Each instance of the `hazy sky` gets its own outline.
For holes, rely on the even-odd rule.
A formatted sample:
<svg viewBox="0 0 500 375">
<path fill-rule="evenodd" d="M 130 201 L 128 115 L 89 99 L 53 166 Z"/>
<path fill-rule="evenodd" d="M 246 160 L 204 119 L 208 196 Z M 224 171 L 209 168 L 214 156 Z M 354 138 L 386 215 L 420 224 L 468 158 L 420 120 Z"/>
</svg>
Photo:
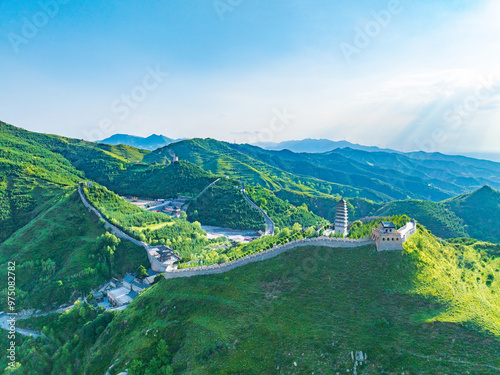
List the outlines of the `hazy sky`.
<svg viewBox="0 0 500 375">
<path fill-rule="evenodd" d="M 146 136 L 155 133 L 175 137 L 208 137 L 237 142 L 272 141 L 306 138 L 326 138 L 407 150 L 441 151 L 450 153 L 483 152 L 500 152 L 500 70 L 500 2 L 491 0 L 353 1 L 314 0 L 176 0 L 151 1 L 3 0 L 0 5 L 0 120 L 31 130 L 93 140 L 120 133 Z"/>
</svg>

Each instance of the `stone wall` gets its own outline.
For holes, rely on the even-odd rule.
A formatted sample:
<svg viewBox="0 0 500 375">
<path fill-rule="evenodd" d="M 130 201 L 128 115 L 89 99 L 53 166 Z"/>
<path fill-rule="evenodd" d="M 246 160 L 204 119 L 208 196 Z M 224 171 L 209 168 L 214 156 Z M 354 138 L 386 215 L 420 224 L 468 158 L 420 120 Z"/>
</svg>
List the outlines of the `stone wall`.
<svg viewBox="0 0 500 375">
<path fill-rule="evenodd" d="M 374 244 L 374 241 L 368 238 L 354 240 L 350 239 L 323 237 L 308 239 L 301 239 L 271 248 L 262 252 L 244 257 L 231 262 L 218 265 L 206 266 L 191 268 L 174 270 L 165 272 L 165 278 L 170 279 L 182 277 L 188 277 L 200 275 L 205 275 L 223 273 L 242 266 L 255 262 L 261 261 L 275 257 L 293 248 L 312 245 L 336 248 L 354 248 Z"/>
</svg>

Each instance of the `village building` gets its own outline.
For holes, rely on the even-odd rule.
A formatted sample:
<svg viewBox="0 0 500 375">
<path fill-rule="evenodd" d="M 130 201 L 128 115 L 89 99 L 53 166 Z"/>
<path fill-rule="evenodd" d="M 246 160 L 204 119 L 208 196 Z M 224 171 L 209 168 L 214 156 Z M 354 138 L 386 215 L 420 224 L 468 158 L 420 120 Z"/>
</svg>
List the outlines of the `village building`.
<svg viewBox="0 0 500 375">
<path fill-rule="evenodd" d="M 378 251 L 382 251 L 403 250 L 403 244 L 408 238 L 410 236 L 416 232 L 416 221 L 411 221 L 404 226 L 398 230 L 393 222 L 380 222 L 377 228 L 372 229 L 372 238 L 375 242 Z"/>
<path fill-rule="evenodd" d="M 121 288 L 114 289 L 107 292 L 108 300 L 113 306 L 115 306 L 119 307 L 130 303 L 134 299 L 129 295 L 130 291 L 131 290 L 125 287 L 119 287 Z"/>
<path fill-rule="evenodd" d="M 347 202 L 343 199 L 342 199 L 338 202 L 337 206 L 335 220 L 335 233 L 337 234 L 341 234 L 345 237 L 349 236 L 348 235 L 348 213 Z"/>
<path fill-rule="evenodd" d="M 124 306 L 132 302 L 135 297 L 144 290 L 150 287 L 150 285 L 142 282 L 133 275 L 127 274 L 123 280 L 119 283 L 117 282 L 115 283 L 116 289 L 108 290 L 107 295 L 109 303 L 116 307 Z"/>
</svg>

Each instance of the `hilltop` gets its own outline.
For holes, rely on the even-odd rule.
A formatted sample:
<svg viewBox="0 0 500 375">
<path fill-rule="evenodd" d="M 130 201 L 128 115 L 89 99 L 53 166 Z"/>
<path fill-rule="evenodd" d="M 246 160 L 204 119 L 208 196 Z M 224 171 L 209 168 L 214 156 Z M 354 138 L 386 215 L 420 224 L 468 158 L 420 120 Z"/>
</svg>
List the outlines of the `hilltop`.
<svg viewBox="0 0 500 375">
<path fill-rule="evenodd" d="M 143 137 L 135 136 L 124 134 L 116 134 L 112 136 L 103 140 L 97 141 L 97 143 L 113 145 L 125 145 L 134 147 L 140 149 L 151 150 L 151 151 L 168 145 L 179 140 L 174 139 L 161 135 L 152 134 L 148 137 Z"/>
<path fill-rule="evenodd" d="M 32 328 L 43 327 L 54 343 L 27 341 L 20 349 L 24 374 L 32 368 L 42 370 L 70 368 L 73 374 L 103 374 L 111 368 L 111 375 L 128 368 L 140 374 L 162 367 L 165 373 L 231 374 L 238 373 L 343 373 L 356 370 L 358 374 L 401 373 L 468 373 L 497 374 L 500 367 L 500 304 L 495 296 L 500 290 L 499 258 L 494 256 L 496 248 L 485 243 L 453 244 L 439 241 L 420 226 L 419 234 L 412 236 L 402 252 L 377 253 L 372 246 L 358 249 L 298 248 L 264 262 L 251 264 L 224 274 L 162 281 L 143 293 L 124 312 L 99 314 L 79 308 L 84 320 L 70 314 L 59 318 L 43 319 L 29 323 Z M 30 350 L 32 355 L 22 355 Z"/>
</svg>

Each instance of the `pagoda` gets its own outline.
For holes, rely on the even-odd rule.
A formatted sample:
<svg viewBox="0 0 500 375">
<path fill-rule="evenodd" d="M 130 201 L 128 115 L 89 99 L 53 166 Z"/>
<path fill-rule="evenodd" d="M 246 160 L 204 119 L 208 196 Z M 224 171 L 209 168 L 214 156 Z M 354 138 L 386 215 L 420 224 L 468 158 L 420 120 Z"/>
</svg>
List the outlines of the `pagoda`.
<svg viewBox="0 0 500 375">
<path fill-rule="evenodd" d="M 337 206 L 335 220 L 335 232 L 336 234 L 340 233 L 341 234 L 345 237 L 347 237 L 348 233 L 348 212 L 347 203 L 343 198 L 338 202 Z"/>
</svg>

